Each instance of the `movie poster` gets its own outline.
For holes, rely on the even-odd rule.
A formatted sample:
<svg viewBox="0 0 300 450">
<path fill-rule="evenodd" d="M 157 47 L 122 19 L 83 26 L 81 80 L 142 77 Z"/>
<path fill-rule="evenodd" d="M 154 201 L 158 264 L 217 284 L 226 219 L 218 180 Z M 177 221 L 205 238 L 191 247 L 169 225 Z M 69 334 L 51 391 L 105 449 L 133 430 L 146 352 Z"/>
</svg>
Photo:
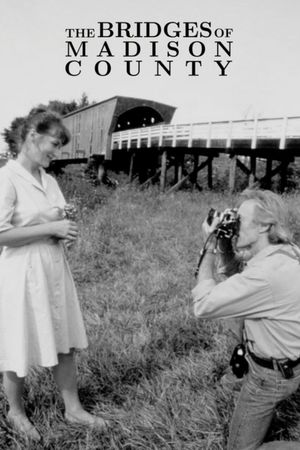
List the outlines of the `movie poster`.
<svg viewBox="0 0 300 450">
<path fill-rule="evenodd" d="M 26 204 L 15 214 L 18 232 L 5 242 L 9 233 L 17 197 L 9 184 L 9 195 L 0 195 L 4 225 L 0 247 L 0 344 L 0 350 L 10 355 L 10 348 L 27 364 L 20 377 L 29 376 L 25 391 L 25 409 L 31 422 L 20 430 L 7 420 L 8 405 L 1 387 L 0 417 L 1 421 L 0 448 L 20 448 L 114 450 L 222 450 L 226 448 L 231 418 L 240 385 L 237 380 L 226 382 L 231 354 L 228 335 L 235 330 L 233 323 L 219 321 L 218 311 L 196 319 L 191 294 L 205 251 L 212 260 L 224 253 L 217 245 L 205 247 L 215 230 L 204 240 L 201 226 L 211 210 L 229 211 L 234 224 L 230 238 L 237 238 L 239 219 L 233 206 L 235 199 L 227 189 L 228 176 L 220 181 L 218 192 L 195 183 L 176 195 L 162 195 L 157 186 L 168 164 L 161 156 L 161 167 L 154 167 L 155 185 L 152 189 L 134 189 L 127 176 L 116 180 L 110 173 L 104 186 L 98 176 L 91 178 L 85 164 L 57 178 L 68 203 L 76 203 L 69 220 L 62 196 L 49 198 L 50 208 L 37 208 L 33 196 L 28 203 L 38 210 L 31 223 Z M 299 0 L 0 0 L 0 156 L 9 150 L 3 134 L 15 119 L 25 117 L 32 108 L 54 102 L 84 108 L 117 97 L 164 104 L 172 109 L 171 125 L 237 121 L 300 116 Z M 28 145 L 23 142 L 21 154 L 23 177 L 37 188 L 42 201 L 47 187 L 38 168 L 49 166 L 54 157 L 52 136 L 34 129 Z M 85 409 L 99 419 L 84 416 L 78 404 L 73 361 L 68 360 L 58 379 L 65 405 L 45 367 L 57 366 L 56 352 L 68 353 L 84 333 L 82 324 L 75 329 L 72 312 L 80 313 L 73 288 L 68 291 L 60 280 L 73 274 L 88 339 L 88 348 L 84 339 L 78 341 L 83 351 L 77 354 L 79 396 Z M 276 439 L 299 438 L 299 431 L 293 430 L 297 408 L 292 404 L 279 412 L 269 437 Z M 58 350 L 56 346 L 61 324 L 66 324 L 74 341 Z M 39 158 L 42 152 L 35 140 L 37 134 L 51 144 L 44 166 Z M 290 200 L 294 230 L 299 231 L 297 195 Z M 27 338 L 38 329 L 44 341 L 46 358 L 41 362 L 40 340 Z M 78 147 L 79 152 L 90 148 L 93 137 L 90 127 L 86 146 Z M 71 292 L 73 304 L 64 309 L 65 292 Z M 71 131 L 74 144 L 80 134 L 75 121 Z M 38 444 L 28 445 L 23 433 L 37 440 Z M 176 168 L 177 182 L 183 174 L 183 163 Z M 48 340 L 56 357 L 48 360 Z M 14 372 L 20 358 L 15 358 L 8 370 Z M 41 367 L 30 367 L 33 353 Z M 212 275 L 208 270 L 205 288 L 211 285 Z M 24 416 L 19 388 L 17 405 Z M 49 299 L 40 307 L 44 293 L 50 292 Z M 8 247 L 7 259 L 3 259 L 2 245 Z M 118 117 L 110 110 L 117 132 Z M 11 292 L 21 292 L 19 304 Z M 17 220 L 23 214 L 26 220 L 19 226 Z M 2 313 L 6 307 L 9 313 L 7 322 Z M 50 326 L 44 330 L 42 325 L 46 319 Z M 75 406 L 70 400 L 69 393 L 75 396 Z M 244 310 L 239 310 L 236 317 L 244 316 Z M 297 332 L 293 332 L 295 352 Z M 0 353 L 0 365 L 6 362 Z M 248 219 L 248 226 L 258 223 Z M 12 375 L 14 389 L 18 384 Z M 71 270 L 65 270 L 68 260 Z"/>
</svg>

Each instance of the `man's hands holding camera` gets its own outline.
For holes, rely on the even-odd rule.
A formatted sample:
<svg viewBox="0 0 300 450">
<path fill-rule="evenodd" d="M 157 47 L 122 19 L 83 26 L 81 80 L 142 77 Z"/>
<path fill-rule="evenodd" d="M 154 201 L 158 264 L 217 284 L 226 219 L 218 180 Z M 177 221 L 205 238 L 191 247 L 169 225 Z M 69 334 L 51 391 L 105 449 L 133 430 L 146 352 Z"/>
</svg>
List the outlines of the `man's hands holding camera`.
<svg viewBox="0 0 300 450">
<path fill-rule="evenodd" d="M 203 240 L 206 242 L 206 248 L 217 248 L 222 253 L 230 252 L 231 254 L 233 251 L 233 242 L 236 238 L 238 233 L 239 223 L 239 217 L 236 209 L 232 209 L 228 208 L 221 213 L 212 208 L 209 212 L 208 216 L 204 221 L 202 225 Z"/>
<path fill-rule="evenodd" d="M 208 241 L 207 240 L 210 236 L 214 243 L 216 242 L 216 235 L 213 237 L 218 225 L 220 224 L 221 220 L 221 214 L 217 211 L 212 208 L 209 212 L 208 215 L 204 221 L 202 225 L 202 233 L 204 242 Z"/>
<path fill-rule="evenodd" d="M 241 260 L 236 256 L 235 245 L 239 231 L 240 219 L 236 209 L 226 209 L 221 213 L 212 208 L 202 225 L 202 229 L 204 245 L 201 251 L 197 267 L 195 273 L 196 277 L 200 276 L 200 268 L 202 261 L 206 254 L 220 255 L 220 262 L 224 275 L 229 276 L 241 270 Z M 212 268 L 206 268 L 206 272 L 202 270 L 202 275 L 204 279 L 208 272 L 212 274 Z M 212 265 L 212 259 L 210 263 Z"/>
</svg>

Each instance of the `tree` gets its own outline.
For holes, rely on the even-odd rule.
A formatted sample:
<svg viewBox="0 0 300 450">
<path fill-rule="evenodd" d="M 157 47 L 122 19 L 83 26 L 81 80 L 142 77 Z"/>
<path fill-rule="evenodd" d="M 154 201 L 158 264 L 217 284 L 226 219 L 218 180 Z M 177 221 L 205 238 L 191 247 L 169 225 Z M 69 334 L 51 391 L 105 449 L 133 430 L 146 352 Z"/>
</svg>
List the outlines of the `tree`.
<svg viewBox="0 0 300 450">
<path fill-rule="evenodd" d="M 47 105 L 38 105 L 38 107 L 42 107 L 56 112 L 63 116 L 82 107 L 89 106 L 90 103 L 87 95 L 84 91 L 79 101 L 73 100 L 69 102 L 66 102 L 58 100 L 53 100 L 49 101 Z M 2 133 L 1 133 L 4 139 L 8 146 L 9 150 L 14 157 L 18 152 L 18 148 L 20 144 L 20 137 L 21 125 L 25 122 L 26 117 L 17 117 L 11 123 L 10 127 L 4 129 Z"/>
<path fill-rule="evenodd" d="M 20 131 L 21 133 L 21 127 L 26 119 L 23 117 L 16 117 L 12 122 L 9 128 L 5 128 L 2 134 L 12 156 L 16 156 L 21 140 Z"/>
<path fill-rule="evenodd" d="M 73 100 L 70 102 L 65 102 L 57 100 L 52 100 L 46 105 L 47 109 L 53 110 L 63 116 L 79 108 L 75 100 Z"/>
<path fill-rule="evenodd" d="M 89 106 L 90 103 L 89 102 L 87 94 L 84 92 L 83 92 L 80 100 L 78 104 L 78 108 L 82 108 L 88 106 Z"/>
</svg>

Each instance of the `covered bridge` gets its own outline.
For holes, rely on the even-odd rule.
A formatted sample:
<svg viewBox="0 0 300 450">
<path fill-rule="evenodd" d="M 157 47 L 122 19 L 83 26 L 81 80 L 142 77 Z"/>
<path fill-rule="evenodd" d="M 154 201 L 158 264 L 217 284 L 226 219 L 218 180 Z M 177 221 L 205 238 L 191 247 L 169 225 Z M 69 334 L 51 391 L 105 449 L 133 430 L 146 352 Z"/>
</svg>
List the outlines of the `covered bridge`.
<svg viewBox="0 0 300 450">
<path fill-rule="evenodd" d="M 63 163 L 77 162 L 84 161 L 92 157 L 100 162 L 104 160 L 111 160 L 112 155 L 111 144 L 111 136 L 113 132 L 151 126 L 162 123 L 166 124 L 170 123 L 175 112 L 176 108 L 172 106 L 150 100 L 120 96 L 115 96 L 108 99 L 88 106 L 72 112 L 63 117 L 64 123 L 71 133 L 72 138 L 70 143 L 63 148 L 59 160 Z"/>
</svg>

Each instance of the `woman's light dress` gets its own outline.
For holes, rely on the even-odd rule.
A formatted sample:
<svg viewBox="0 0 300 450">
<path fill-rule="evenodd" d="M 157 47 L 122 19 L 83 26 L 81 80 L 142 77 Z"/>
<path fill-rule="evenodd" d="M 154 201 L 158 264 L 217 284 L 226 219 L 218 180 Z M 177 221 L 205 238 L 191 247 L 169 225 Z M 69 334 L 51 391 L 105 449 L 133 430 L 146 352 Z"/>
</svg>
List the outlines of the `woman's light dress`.
<svg viewBox="0 0 300 450">
<path fill-rule="evenodd" d="M 84 348 L 88 345 L 81 312 L 74 283 L 65 254 L 63 244 L 52 237 L 18 247 L 4 247 L 0 257 L 0 371 L 14 371 L 21 377 L 25 376 L 31 366 L 51 367 L 58 363 L 57 353 L 69 353 L 71 348 Z M 22 227 L 40 224 L 48 221 L 47 212 L 55 206 L 63 208 L 65 200 L 55 179 L 41 169 L 42 185 L 24 168 L 16 161 L 10 160 L 0 171 L 0 232 L 15 227 Z"/>
</svg>

